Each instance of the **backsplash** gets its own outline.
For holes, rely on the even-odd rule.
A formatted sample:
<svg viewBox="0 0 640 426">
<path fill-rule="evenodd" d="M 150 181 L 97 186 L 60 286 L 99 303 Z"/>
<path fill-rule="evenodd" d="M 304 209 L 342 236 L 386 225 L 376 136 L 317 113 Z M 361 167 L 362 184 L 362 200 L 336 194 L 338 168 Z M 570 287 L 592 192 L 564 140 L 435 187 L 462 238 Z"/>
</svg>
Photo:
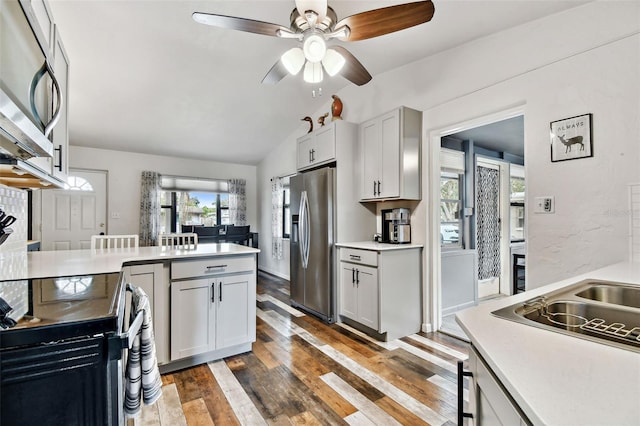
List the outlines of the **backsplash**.
<svg viewBox="0 0 640 426">
<path fill-rule="evenodd" d="M 26 250 L 27 234 L 28 208 L 27 195 L 27 191 L 0 185 L 0 207 L 7 215 L 11 215 L 17 218 L 16 222 L 9 227 L 14 231 L 0 247 L 0 253 L 22 251 Z"/>
<path fill-rule="evenodd" d="M 630 240 L 630 255 L 632 261 L 640 262 L 640 184 L 632 184 L 630 187 Z"/>
</svg>

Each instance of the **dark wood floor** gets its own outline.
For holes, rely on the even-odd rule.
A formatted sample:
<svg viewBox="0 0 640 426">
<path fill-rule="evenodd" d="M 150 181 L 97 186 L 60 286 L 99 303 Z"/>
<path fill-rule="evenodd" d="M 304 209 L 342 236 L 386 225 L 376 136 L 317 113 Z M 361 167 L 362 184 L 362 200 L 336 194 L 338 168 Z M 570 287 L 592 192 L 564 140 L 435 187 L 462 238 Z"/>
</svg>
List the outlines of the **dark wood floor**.
<svg viewBox="0 0 640 426">
<path fill-rule="evenodd" d="M 260 272 L 258 279 L 257 316 L 257 339 L 251 352 L 163 376 L 163 397 L 157 404 L 145 408 L 135 423 L 147 425 L 202 425 L 269 424 L 278 425 L 301 424 L 399 424 L 412 425 L 427 424 L 454 425 L 456 420 L 456 362 L 468 356 L 468 344 L 440 333 L 418 334 L 390 342 L 378 342 L 349 327 L 338 324 L 329 325 L 289 307 L 289 282 Z"/>
</svg>

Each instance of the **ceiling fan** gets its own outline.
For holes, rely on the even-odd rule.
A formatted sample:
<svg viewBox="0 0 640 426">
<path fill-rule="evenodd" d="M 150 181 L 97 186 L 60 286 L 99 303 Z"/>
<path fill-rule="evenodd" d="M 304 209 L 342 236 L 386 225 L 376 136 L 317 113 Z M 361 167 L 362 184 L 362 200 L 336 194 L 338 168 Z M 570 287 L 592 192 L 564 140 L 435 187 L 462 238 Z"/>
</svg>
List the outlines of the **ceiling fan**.
<svg viewBox="0 0 640 426">
<path fill-rule="evenodd" d="M 356 85 L 363 85 L 369 82 L 372 77 L 362 64 L 344 47 L 337 45 L 327 46 L 327 41 L 334 39 L 345 41 L 359 41 L 391 33 L 430 21 L 434 13 L 434 6 L 431 0 L 401 4 L 367 11 L 353 15 L 338 21 L 335 11 L 327 5 L 327 0 L 295 0 L 296 8 L 291 11 L 289 28 L 276 24 L 238 17 L 196 12 L 191 16 L 197 22 L 218 27 L 283 38 L 296 39 L 302 43 L 302 47 L 297 47 L 287 50 L 263 78 L 262 83 L 269 84 L 276 84 L 288 74 L 297 75 L 304 66 L 303 79 L 310 83 L 318 83 L 322 81 L 324 72 L 331 76 L 339 74 Z"/>
</svg>

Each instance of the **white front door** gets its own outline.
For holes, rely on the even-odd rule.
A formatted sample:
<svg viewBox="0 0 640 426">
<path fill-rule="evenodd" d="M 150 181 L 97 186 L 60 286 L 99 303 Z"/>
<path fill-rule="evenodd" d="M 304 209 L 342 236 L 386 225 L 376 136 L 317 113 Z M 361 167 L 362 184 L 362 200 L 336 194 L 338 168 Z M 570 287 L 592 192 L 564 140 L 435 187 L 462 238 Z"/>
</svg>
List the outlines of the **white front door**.
<svg viewBox="0 0 640 426">
<path fill-rule="evenodd" d="M 89 248 L 91 236 L 106 232 L 106 195 L 107 171 L 70 170 L 70 176 L 77 178 L 76 182 L 80 183 L 84 180 L 89 185 L 80 185 L 76 188 L 66 190 L 58 189 L 52 189 L 42 190 L 41 219 L 42 228 L 41 237 L 41 250 L 58 250 L 81 249 Z"/>
</svg>

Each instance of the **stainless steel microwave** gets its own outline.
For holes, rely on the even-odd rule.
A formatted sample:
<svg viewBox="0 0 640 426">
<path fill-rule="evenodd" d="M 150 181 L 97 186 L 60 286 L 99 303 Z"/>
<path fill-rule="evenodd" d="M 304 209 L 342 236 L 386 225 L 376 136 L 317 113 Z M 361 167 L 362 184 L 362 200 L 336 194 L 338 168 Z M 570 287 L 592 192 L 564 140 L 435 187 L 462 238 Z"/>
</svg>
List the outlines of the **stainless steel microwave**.
<svg viewBox="0 0 640 426">
<path fill-rule="evenodd" d="M 59 86 L 47 57 L 48 51 L 46 40 L 36 22 L 32 12 L 28 7 L 28 2 L 9 0 L 0 2 L 0 154 L 25 159 L 33 157 L 51 157 L 53 153 L 53 145 L 48 137 L 59 117 L 62 100 Z"/>
</svg>

